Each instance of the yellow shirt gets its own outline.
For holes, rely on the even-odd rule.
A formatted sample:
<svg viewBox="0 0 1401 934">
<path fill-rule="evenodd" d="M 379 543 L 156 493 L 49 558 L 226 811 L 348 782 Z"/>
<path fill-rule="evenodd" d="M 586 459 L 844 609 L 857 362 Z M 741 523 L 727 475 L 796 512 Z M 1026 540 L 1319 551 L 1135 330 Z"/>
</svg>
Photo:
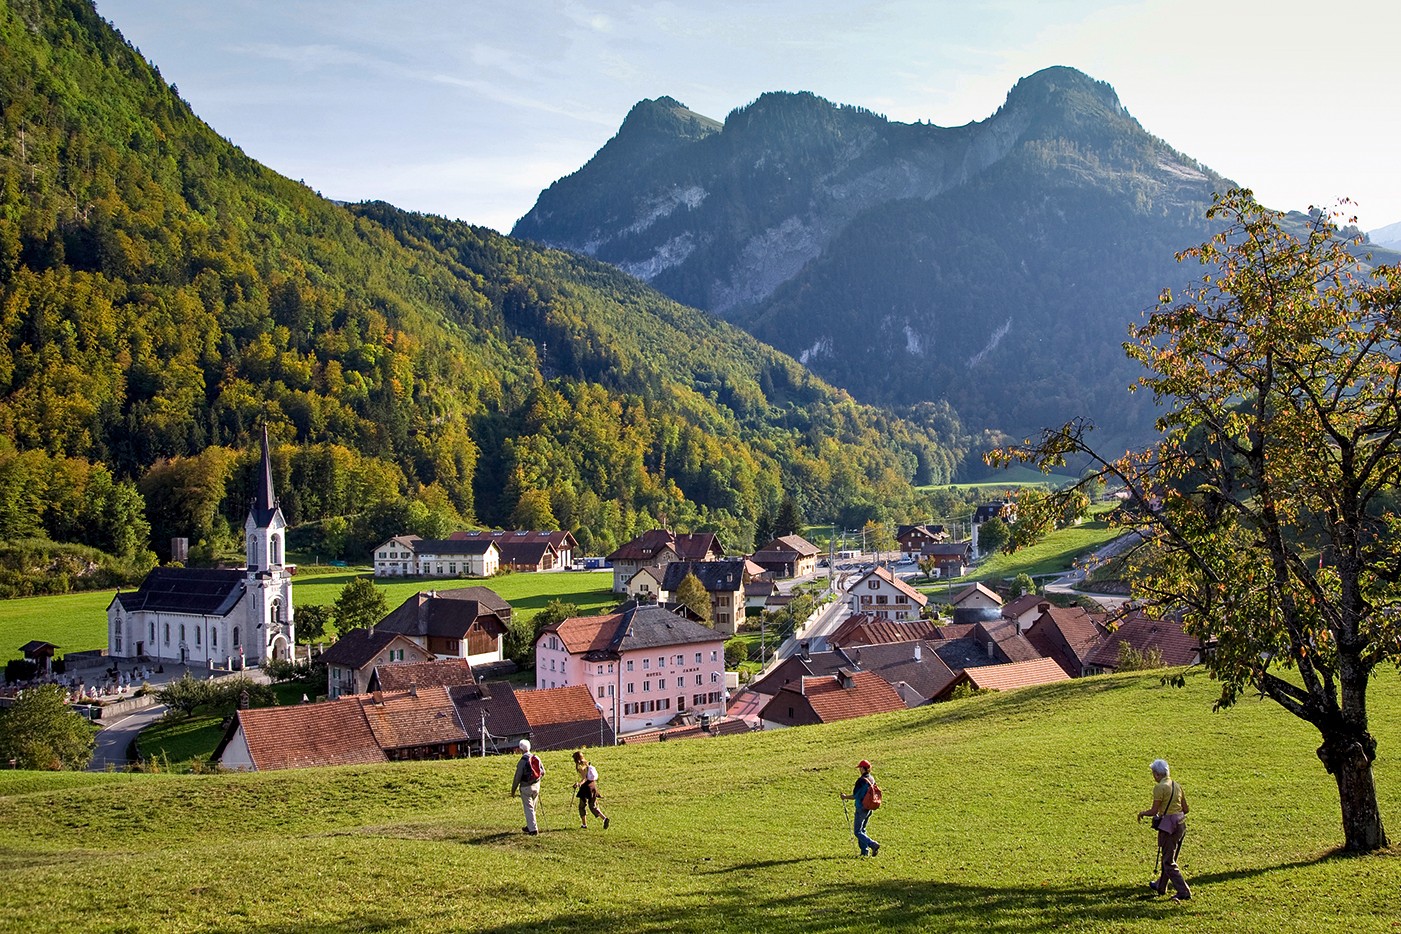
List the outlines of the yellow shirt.
<svg viewBox="0 0 1401 934">
<path fill-rule="evenodd" d="M 1175 794 L 1173 788 L 1176 783 L 1169 778 L 1165 778 L 1155 786 L 1153 796 L 1154 808 L 1159 815 L 1182 812 L 1183 795 L 1180 785 L 1177 785 Z"/>
</svg>

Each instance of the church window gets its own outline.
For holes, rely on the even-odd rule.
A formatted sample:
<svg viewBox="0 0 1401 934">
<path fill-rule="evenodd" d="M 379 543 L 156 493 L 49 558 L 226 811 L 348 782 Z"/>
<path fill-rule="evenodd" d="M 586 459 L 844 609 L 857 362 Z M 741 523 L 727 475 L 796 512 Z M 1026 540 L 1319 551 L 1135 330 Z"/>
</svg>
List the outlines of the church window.
<svg viewBox="0 0 1401 934">
<path fill-rule="evenodd" d="M 149 640 L 153 645 L 156 641 L 156 626 L 154 622 L 149 623 Z"/>
<path fill-rule="evenodd" d="M 240 644 L 240 634 L 239 627 L 235 626 L 232 631 L 232 643 L 234 647 L 238 647 Z"/>
<path fill-rule="evenodd" d="M 217 635 L 218 631 L 216 627 L 210 631 L 211 641 L 211 648 L 217 648 L 218 644 Z"/>
<path fill-rule="evenodd" d="M 163 626 L 164 644 L 169 645 L 170 643 L 170 624 L 166 622 Z"/>
<path fill-rule="evenodd" d="M 120 655 L 122 651 L 122 631 L 120 625 L 116 628 L 115 637 L 115 649 L 117 654 Z"/>
<path fill-rule="evenodd" d="M 200 647 L 201 643 L 201 629 L 197 626 L 194 633 L 195 639 L 195 645 Z"/>
<path fill-rule="evenodd" d="M 281 540 L 280 536 L 275 535 L 271 538 L 270 549 L 271 553 L 269 562 L 273 565 L 282 565 L 282 555 Z"/>
<path fill-rule="evenodd" d="M 180 624 L 180 641 L 185 642 L 187 637 L 186 632 L 186 628 L 185 624 Z"/>
</svg>

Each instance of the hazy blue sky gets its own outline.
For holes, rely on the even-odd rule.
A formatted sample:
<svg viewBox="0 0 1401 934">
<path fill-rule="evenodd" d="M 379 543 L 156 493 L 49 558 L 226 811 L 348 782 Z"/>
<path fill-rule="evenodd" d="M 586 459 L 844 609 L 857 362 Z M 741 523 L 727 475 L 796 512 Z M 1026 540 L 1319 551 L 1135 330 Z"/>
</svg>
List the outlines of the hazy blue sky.
<svg viewBox="0 0 1401 934">
<path fill-rule="evenodd" d="M 373 199 L 508 230 L 552 181 L 581 167 L 613 133 L 636 101 L 668 95 L 717 120 L 769 90 L 810 91 L 835 102 L 862 106 L 897 120 L 959 125 L 991 116 L 1017 79 L 1050 65 L 1070 65 L 1113 85 L 1127 108 L 1153 135 L 1250 188 L 1270 207 L 1301 208 L 1349 197 L 1365 230 L 1401 221 L 1397 39 L 1401 7 L 1392 0 L 1220 0 L 1210 3 L 1169 0 L 869 0 L 710 0 L 577 3 L 560 0 L 97 0 L 99 11 L 145 54 L 214 129 L 266 164 L 336 200 Z"/>
</svg>

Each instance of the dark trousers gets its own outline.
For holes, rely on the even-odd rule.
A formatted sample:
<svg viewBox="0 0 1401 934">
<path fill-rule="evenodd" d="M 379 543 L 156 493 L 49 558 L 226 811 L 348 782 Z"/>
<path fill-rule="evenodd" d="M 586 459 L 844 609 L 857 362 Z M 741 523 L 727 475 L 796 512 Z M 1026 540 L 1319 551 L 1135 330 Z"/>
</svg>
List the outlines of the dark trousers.
<svg viewBox="0 0 1401 934">
<path fill-rule="evenodd" d="M 1169 881 L 1180 898 L 1191 898 L 1191 893 L 1177 863 L 1177 856 L 1186 833 L 1186 825 L 1184 821 L 1173 834 L 1158 830 L 1158 844 L 1161 856 L 1161 872 L 1156 884 L 1158 894 L 1166 894 Z"/>
</svg>

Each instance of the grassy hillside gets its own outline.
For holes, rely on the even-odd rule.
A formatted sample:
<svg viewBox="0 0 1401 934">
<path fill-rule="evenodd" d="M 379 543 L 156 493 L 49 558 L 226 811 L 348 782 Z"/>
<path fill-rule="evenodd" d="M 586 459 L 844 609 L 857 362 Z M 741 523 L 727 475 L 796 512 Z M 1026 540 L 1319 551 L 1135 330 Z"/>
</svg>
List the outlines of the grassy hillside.
<svg viewBox="0 0 1401 934">
<path fill-rule="evenodd" d="M 508 797 L 510 758 L 223 776 L 48 776 L 0 772 L 0 930 L 475 931 L 1001 931 L 1394 931 L 1399 849 L 1363 860 L 1327 856 L 1341 838 L 1334 787 L 1314 756 L 1310 731 L 1272 705 L 1248 701 L 1228 713 L 1210 713 L 1214 685 L 1193 673 L 1185 690 L 1162 687 L 1153 675 L 1110 676 L 823 727 L 711 741 L 600 750 L 595 757 L 613 827 L 580 831 L 569 807 L 567 754 L 547 753 L 541 836 L 524 837 L 517 801 Z M 1144 897 L 1153 857 L 1151 832 L 1131 817 L 1150 797 L 1149 760 L 1166 755 L 1194 804 L 1182 861 L 1197 898 L 1186 907 Z M 1376 682 L 1373 720 L 1383 752 L 1378 794 L 1394 833 L 1401 829 L 1401 778 L 1387 763 L 1401 745 L 1401 681 L 1390 670 Z M 872 758 L 887 801 L 870 828 L 884 847 L 879 859 L 858 860 L 837 793 L 850 788 L 860 756 Z"/>
</svg>

